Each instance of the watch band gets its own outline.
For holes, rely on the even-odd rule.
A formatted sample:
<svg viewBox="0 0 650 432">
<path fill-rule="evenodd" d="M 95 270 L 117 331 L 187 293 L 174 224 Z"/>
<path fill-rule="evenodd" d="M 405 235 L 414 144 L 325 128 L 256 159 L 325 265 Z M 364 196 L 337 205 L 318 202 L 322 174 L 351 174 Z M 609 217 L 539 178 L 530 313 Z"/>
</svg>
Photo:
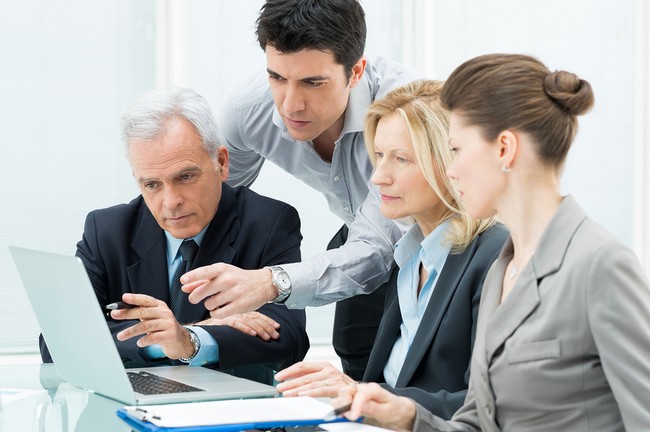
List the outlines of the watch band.
<svg viewBox="0 0 650 432">
<path fill-rule="evenodd" d="M 188 358 L 179 358 L 178 360 L 184 363 L 190 363 L 197 355 L 200 349 L 201 345 L 200 340 L 194 331 L 188 328 L 189 327 L 184 327 L 184 329 L 188 332 L 190 336 L 190 340 L 194 348 L 194 353 Z"/>
<path fill-rule="evenodd" d="M 292 287 L 290 279 L 288 274 L 282 267 L 278 266 L 272 266 L 268 267 L 272 274 L 272 283 L 276 290 L 278 295 L 270 303 L 280 304 L 284 304 L 290 295 L 292 291 Z"/>
</svg>

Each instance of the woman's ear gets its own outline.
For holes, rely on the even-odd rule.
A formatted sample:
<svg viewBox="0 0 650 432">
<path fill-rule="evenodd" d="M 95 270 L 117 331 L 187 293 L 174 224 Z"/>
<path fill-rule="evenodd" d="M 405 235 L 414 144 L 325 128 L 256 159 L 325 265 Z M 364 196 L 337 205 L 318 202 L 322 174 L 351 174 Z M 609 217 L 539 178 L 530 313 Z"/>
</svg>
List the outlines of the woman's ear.
<svg viewBox="0 0 650 432">
<path fill-rule="evenodd" d="M 508 172 L 512 168 L 516 161 L 516 158 L 519 146 L 519 138 L 517 134 L 511 130 L 503 130 L 497 137 L 497 148 L 499 153 L 498 156 L 501 162 L 503 171 Z"/>
</svg>

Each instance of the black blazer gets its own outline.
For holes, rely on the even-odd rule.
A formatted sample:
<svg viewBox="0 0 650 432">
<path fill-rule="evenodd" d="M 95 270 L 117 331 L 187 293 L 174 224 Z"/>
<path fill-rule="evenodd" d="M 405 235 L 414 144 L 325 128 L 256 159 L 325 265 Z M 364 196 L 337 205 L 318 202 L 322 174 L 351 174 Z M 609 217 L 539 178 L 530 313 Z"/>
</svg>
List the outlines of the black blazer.
<svg viewBox="0 0 650 432">
<path fill-rule="evenodd" d="M 169 303 L 169 289 L 165 235 L 140 195 L 129 203 L 91 212 L 87 217 L 82 239 L 77 245 L 77 254 L 84 263 L 101 306 L 119 300 L 123 293 L 129 292 L 146 294 Z M 244 269 L 257 269 L 269 265 L 300 261 L 300 244 L 302 239 L 298 213 L 292 206 L 257 194 L 247 188 L 232 188 L 224 184 L 217 213 L 208 228 L 193 264 L 193 268 L 219 262 L 229 263 Z M 217 340 L 219 347 L 219 368 L 231 368 L 252 365 L 267 365 L 277 371 L 303 359 L 309 347 L 304 310 L 290 310 L 283 305 L 267 304 L 258 310 L 281 324 L 279 340 L 266 342 L 225 326 L 201 326 Z M 126 367 L 138 367 L 160 365 L 162 361 L 151 361 L 143 355 L 143 350 L 136 346 L 137 337 L 119 342 L 114 335 L 132 325 L 136 321 L 115 321 L 107 317 L 110 330 Z M 186 298 L 181 323 L 192 323 L 208 318 L 209 314 L 202 303 L 193 306 Z M 41 354 L 44 362 L 52 362 L 47 348 L 41 339 Z M 166 358 L 162 364 L 180 364 Z"/>
<path fill-rule="evenodd" d="M 399 334 L 402 321 L 395 284 L 390 288 L 384 313 L 363 379 L 367 382 L 378 382 L 391 392 L 414 399 L 435 414 L 448 420 L 464 402 L 469 381 L 469 368 L 476 327 L 479 302 L 484 279 L 490 266 L 497 256 L 508 235 L 504 227 L 498 226 L 485 231 L 460 254 L 450 253 L 442 270 L 397 380 L 395 389 L 385 383 L 383 371 L 395 342 Z"/>
</svg>

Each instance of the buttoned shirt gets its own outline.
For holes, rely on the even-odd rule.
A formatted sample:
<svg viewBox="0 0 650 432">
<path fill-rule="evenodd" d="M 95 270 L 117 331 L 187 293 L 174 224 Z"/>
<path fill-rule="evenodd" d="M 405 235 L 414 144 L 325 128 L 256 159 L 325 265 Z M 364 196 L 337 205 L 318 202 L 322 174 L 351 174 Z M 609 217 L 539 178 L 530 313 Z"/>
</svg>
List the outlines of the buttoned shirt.
<svg viewBox="0 0 650 432">
<path fill-rule="evenodd" d="M 450 251 L 450 246 L 445 244 L 446 237 L 450 222 L 446 221 L 438 225 L 425 239 L 419 226 L 415 225 L 397 242 L 395 252 L 395 260 L 400 269 L 397 278 L 397 292 L 402 321 L 400 325 L 400 334 L 397 338 L 384 369 L 384 380 L 394 388 L 411 345 L 414 339 L 440 274 Z M 420 263 L 427 272 L 427 278 L 418 295 L 418 288 L 420 280 Z"/>
<path fill-rule="evenodd" d="M 363 136 L 364 121 L 367 109 L 374 100 L 382 97 L 393 88 L 406 84 L 416 78 L 415 73 L 388 59 L 368 56 L 366 69 L 359 83 L 350 92 L 343 130 L 336 141 L 331 162 L 324 161 L 309 142 L 294 140 L 288 132 L 274 104 L 266 73 L 257 75 L 236 90 L 221 117 L 220 123 L 230 155 L 229 184 L 233 186 L 252 184 L 257 177 L 265 160 L 269 160 L 324 195 L 332 212 L 343 220 L 349 227 L 348 239 L 345 245 L 337 249 L 324 252 L 311 259 L 296 263 L 282 265 L 292 281 L 292 293 L 285 304 L 292 308 L 322 305 L 358 294 L 371 292 L 388 278 L 393 262 L 393 245 L 403 232 L 399 227 L 380 214 L 378 192 L 369 182 L 372 171 Z"/>
</svg>

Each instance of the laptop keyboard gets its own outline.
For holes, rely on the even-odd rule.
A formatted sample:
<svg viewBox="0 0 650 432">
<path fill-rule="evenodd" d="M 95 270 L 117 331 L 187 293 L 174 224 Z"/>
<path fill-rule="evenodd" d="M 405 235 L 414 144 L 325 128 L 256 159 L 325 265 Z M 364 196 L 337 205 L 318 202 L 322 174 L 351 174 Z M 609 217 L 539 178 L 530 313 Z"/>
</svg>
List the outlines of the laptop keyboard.
<svg viewBox="0 0 650 432">
<path fill-rule="evenodd" d="M 143 371 L 131 372 L 126 371 L 134 391 L 145 395 L 162 394 L 179 393 L 201 391 L 206 391 L 186 384 Z"/>
</svg>

